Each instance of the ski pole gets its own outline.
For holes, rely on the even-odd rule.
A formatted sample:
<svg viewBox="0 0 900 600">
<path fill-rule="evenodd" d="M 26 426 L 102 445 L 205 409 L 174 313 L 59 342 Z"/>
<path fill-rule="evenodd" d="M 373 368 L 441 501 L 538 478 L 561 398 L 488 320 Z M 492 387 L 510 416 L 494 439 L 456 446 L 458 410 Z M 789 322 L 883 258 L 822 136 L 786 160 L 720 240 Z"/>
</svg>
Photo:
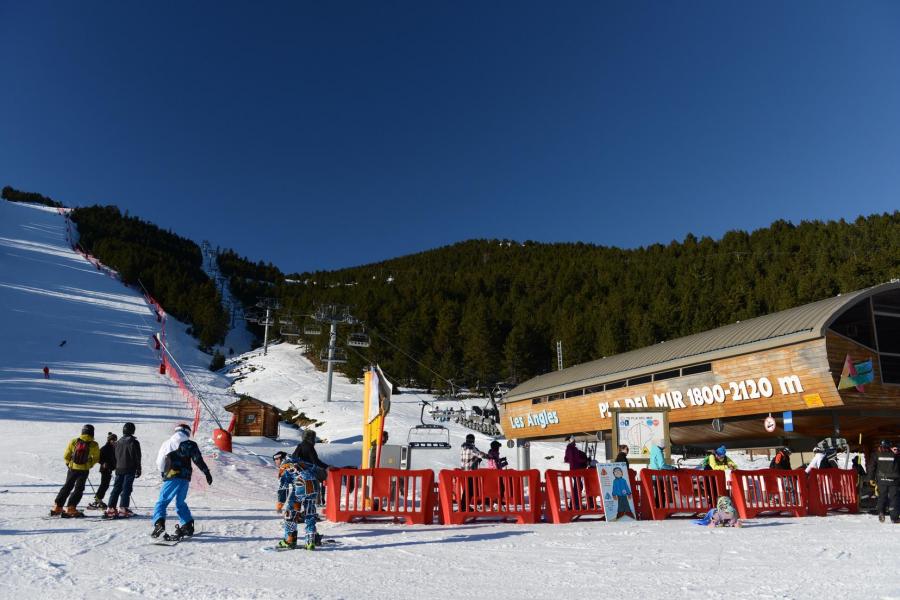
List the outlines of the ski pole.
<svg viewBox="0 0 900 600">
<path fill-rule="evenodd" d="M 138 506 L 134 502 L 133 498 L 133 494 L 130 495 L 130 501 L 132 507 L 133 505 L 136 509 L 140 510 Z"/>
<path fill-rule="evenodd" d="M 96 496 L 96 490 L 93 485 L 93 484 L 90 479 L 89 475 L 88 474 L 87 481 L 90 485 L 90 486 L 94 493 L 95 498 Z"/>
</svg>

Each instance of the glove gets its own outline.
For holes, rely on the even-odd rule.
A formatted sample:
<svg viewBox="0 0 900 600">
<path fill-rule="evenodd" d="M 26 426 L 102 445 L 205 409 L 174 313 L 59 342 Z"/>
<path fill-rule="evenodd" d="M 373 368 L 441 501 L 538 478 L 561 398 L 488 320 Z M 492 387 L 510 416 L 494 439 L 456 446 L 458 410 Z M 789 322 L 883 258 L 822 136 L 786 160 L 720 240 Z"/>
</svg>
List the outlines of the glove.
<svg viewBox="0 0 900 600">
<path fill-rule="evenodd" d="M 213 480 L 212 476 L 210 472 L 206 472 L 205 475 L 206 481 L 208 485 L 211 485 Z"/>
<path fill-rule="evenodd" d="M 276 502 L 275 508 L 276 506 L 276 512 L 282 512 L 284 506 L 282 502 Z"/>
<path fill-rule="evenodd" d="M 141 471 L 136 471 L 135 476 L 135 478 L 140 478 L 141 474 Z"/>
<path fill-rule="evenodd" d="M 877 486 L 877 485 L 876 481 L 869 481 L 869 483 L 872 488 L 876 488 Z"/>
</svg>

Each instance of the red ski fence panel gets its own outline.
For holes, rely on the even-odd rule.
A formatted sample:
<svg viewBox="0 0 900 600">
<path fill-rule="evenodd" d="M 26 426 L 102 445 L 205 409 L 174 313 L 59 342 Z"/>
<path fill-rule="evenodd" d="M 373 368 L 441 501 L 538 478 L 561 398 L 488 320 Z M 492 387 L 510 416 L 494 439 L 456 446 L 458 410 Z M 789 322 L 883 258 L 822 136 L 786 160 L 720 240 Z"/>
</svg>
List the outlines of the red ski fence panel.
<svg viewBox="0 0 900 600">
<path fill-rule="evenodd" d="M 585 517 L 594 517 L 605 518 L 604 513 L 597 470 L 593 468 L 565 471 L 551 470 L 546 470 L 544 475 L 546 484 L 546 499 L 550 522 L 557 524 L 566 523 Z"/>
<path fill-rule="evenodd" d="M 333 522 L 349 522 L 362 519 L 387 518 L 402 520 L 409 524 L 431 524 L 434 516 L 434 473 L 430 470 L 409 471 L 398 469 L 377 468 L 373 469 L 333 469 L 328 471 L 325 516 Z"/>
<path fill-rule="evenodd" d="M 798 517 L 807 516 L 807 476 L 803 469 L 792 470 L 770 469 L 749 471 L 737 470 L 731 472 L 731 490 L 734 503 L 741 519 L 749 519 L 765 513 L 774 515 L 788 513 Z"/>
<path fill-rule="evenodd" d="M 439 475 L 441 510 L 445 524 L 461 524 L 479 518 L 504 519 L 515 519 L 517 523 L 522 524 L 539 522 L 542 514 L 542 502 L 540 472 L 534 469 L 525 471 L 482 469 L 473 471 L 453 470 L 442 470 Z"/>
<path fill-rule="evenodd" d="M 676 514 L 697 515 L 705 514 L 709 509 L 715 506 L 719 495 L 727 495 L 724 471 L 670 470 L 657 470 L 643 469 L 641 473 L 642 499 L 649 507 L 653 520 L 661 520 Z"/>
<path fill-rule="evenodd" d="M 813 469 L 808 476 L 808 502 L 809 514 L 817 516 L 826 516 L 829 511 L 840 510 L 845 510 L 850 513 L 858 513 L 857 472 L 853 469 L 833 469 Z"/>
</svg>

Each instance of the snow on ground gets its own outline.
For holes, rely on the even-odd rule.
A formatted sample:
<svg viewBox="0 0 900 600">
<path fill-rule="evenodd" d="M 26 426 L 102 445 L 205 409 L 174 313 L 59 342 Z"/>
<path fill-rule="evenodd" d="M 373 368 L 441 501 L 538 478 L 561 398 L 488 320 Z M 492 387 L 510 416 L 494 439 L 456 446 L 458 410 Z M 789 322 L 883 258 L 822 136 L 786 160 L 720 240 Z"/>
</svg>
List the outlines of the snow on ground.
<svg viewBox="0 0 900 600">
<path fill-rule="evenodd" d="M 601 596 L 632 598 L 900 598 L 900 578 L 895 567 L 900 529 L 866 515 L 797 519 L 757 519 L 741 530 L 708 530 L 685 520 L 619 523 L 585 522 L 561 526 L 478 523 L 457 527 L 321 523 L 320 530 L 342 544 L 312 552 L 264 553 L 279 537 L 282 529 L 274 509 L 275 483 L 269 455 L 276 447 L 293 447 L 298 433 L 285 426 L 280 441 L 238 437 L 233 454 L 219 453 L 208 439 L 217 422 L 206 416 L 197 437 L 214 474 L 212 487 L 195 478 L 188 499 L 202 535 L 171 549 L 148 544 L 149 518 L 113 521 L 43 519 L 66 473 L 61 453 L 86 421 L 94 424 L 101 439 L 107 431 L 120 432 L 123 421 L 135 421 L 144 452 L 144 476 L 136 482 L 133 507 L 147 515 L 161 483 L 152 464 L 159 446 L 176 423 L 192 416 L 178 390 L 157 371 L 158 358 L 147 342 L 158 325 L 138 293 L 102 273 L 67 248 L 63 219 L 56 211 L 0 201 L 0 473 L 0 598 L 31 597 L 178 598 L 507 598 Z M 234 358 L 222 374 L 208 372 L 209 358 L 172 318 L 166 327 L 173 353 L 223 422 L 228 417 L 221 409 L 238 391 L 283 406 L 293 403 L 319 422 L 320 456 L 335 464 L 357 464 L 360 456 L 361 386 L 336 377 L 332 404 L 324 404 L 324 374 L 316 372 L 293 345 L 272 345 L 266 358 L 258 350 Z M 397 395 L 386 425 L 396 442 L 420 417 L 417 396 Z M 428 455 L 434 468 L 454 466 L 465 430 L 451 423 L 453 449 Z M 543 443 L 532 450 L 534 467 L 560 466 L 562 447 Z M 51 379 L 43 379 L 42 366 L 50 367 Z M 489 439 L 476 433 L 483 449 Z M 95 468 L 90 481 L 100 481 Z"/>
</svg>

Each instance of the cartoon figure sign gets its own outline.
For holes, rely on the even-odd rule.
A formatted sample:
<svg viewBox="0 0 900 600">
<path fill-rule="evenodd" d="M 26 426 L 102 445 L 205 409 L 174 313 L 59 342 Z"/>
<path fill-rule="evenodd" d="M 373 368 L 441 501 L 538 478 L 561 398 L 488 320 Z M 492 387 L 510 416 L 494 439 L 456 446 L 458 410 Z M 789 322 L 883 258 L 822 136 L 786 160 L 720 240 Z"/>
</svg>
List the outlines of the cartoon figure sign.
<svg viewBox="0 0 900 600">
<path fill-rule="evenodd" d="M 623 463 L 602 463 L 597 465 L 606 523 L 621 520 L 636 520 L 632 491 L 629 480 L 627 466 Z"/>
</svg>

